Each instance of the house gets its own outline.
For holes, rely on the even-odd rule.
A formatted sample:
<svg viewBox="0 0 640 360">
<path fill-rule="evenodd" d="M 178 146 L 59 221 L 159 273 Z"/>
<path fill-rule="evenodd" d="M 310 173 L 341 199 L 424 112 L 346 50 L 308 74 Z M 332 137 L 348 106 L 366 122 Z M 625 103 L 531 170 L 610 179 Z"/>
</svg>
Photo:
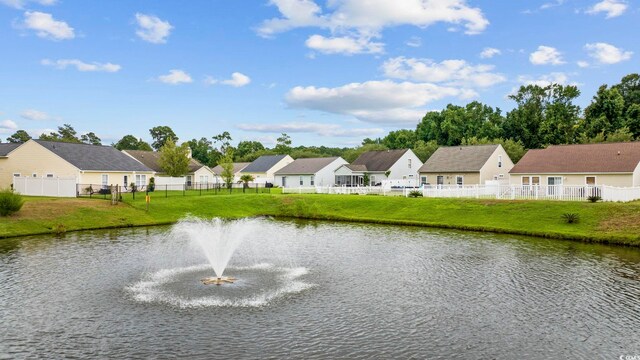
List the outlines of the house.
<svg viewBox="0 0 640 360">
<path fill-rule="evenodd" d="M 247 174 L 251 175 L 254 179 L 253 183 L 273 183 L 275 180 L 275 172 L 276 172 L 294 161 L 289 155 L 265 155 L 259 157 L 244 168 L 240 173 L 241 176 Z"/>
<path fill-rule="evenodd" d="M 557 145 L 542 149 L 529 150 L 510 172 L 510 179 L 512 185 L 586 185 L 590 186 L 603 185 L 622 187 L 640 186 L 640 142 L 627 142 L 623 143 L 608 143 L 573 145 Z"/>
<path fill-rule="evenodd" d="M 415 186 L 417 177 L 417 170 L 422 164 L 419 158 L 409 149 L 401 149 L 399 150 L 391 150 L 369 151 L 362 154 L 352 163 L 340 166 L 335 172 L 335 184 L 338 186 L 367 186 L 380 185 L 384 183 L 393 186 Z"/>
<path fill-rule="evenodd" d="M 439 147 L 419 170 L 421 184 L 438 185 L 484 185 L 488 181 L 498 181 L 507 182 L 509 178 L 509 171 L 513 168 L 514 164 L 502 146 L 498 145 L 483 145 Z"/>
<path fill-rule="evenodd" d="M 233 182 L 236 183 L 240 182 L 241 172 L 246 166 L 250 164 L 249 162 L 240 162 L 238 163 L 233 163 L 233 171 L 234 177 Z M 222 178 L 222 173 L 224 169 L 223 169 L 221 165 L 218 165 L 211 169 L 219 180 L 219 182 L 225 182 Z"/>
<path fill-rule="evenodd" d="M 151 169 L 110 146 L 101 146 L 84 144 L 46 141 L 33 139 L 21 144 L 0 144 L 0 188 L 9 187 L 13 182 L 13 177 L 54 178 L 75 178 L 77 184 L 98 185 L 118 185 L 125 186 L 134 182 L 137 186 L 147 185 L 149 179 L 155 172 Z"/>
<path fill-rule="evenodd" d="M 342 165 L 348 162 L 340 157 L 325 157 L 323 158 L 305 158 L 297 159 L 281 169 L 275 172 L 275 184 L 288 188 L 315 186 L 334 186 L 335 176 L 334 171 Z"/>
<path fill-rule="evenodd" d="M 160 152 L 136 150 L 123 150 L 124 153 L 148 167 L 154 170 L 157 174 L 155 179 L 157 185 L 162 185 L 170 183 L 175 185 L 175 182 L 168 179 L 162 179 L 166 176 L 163 169 L 159 164 Z M 190 154 L 188 154 L 189 159 L 188 172 L 184 177 L 184 181 L 180 185 L 185 184 L 189 187 L 195 183 L 202 184 L 216 183 L 216 177 L 213 171 L 207 166 L 202 164 L 195 159 L 191 158 Z"/>
</svg>

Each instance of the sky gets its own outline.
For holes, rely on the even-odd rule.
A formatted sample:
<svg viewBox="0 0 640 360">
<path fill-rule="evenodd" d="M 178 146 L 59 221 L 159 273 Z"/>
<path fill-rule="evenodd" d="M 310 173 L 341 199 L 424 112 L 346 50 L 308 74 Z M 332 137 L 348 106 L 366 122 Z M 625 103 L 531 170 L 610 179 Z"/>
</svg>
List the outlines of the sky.
<svg viewBox="0 0 640 360">
<path fill-rule="evenodd" d="M 639 72 L 640 0 L 499 0 L 218 0 L 160 1 L 0 0 L 0 136 L 3 140 L 20 128 L 35 136 L 69 123 L 80 133 L 94 132 L 108 145 L 128 134 L 150 141 L 149 128 L 161 125 L 170 126 L 182 141 L 230 132 L 234 142 L 253 139 L 272 147 L 281 133 L 288 133 L 294 145 L 357 146 L 365 137 L 378 138 L 395 129 L 414 128 L 427 111 L 440 110 L 450 103 L 461 105 L 477 100 L 506 112 L 515 106 L 508 96 L 522 84 L 576 84 L 582 93 L 576 103 L 585 108 L 601 84 L 616 84 L 626 74 Z"/>
</svg>

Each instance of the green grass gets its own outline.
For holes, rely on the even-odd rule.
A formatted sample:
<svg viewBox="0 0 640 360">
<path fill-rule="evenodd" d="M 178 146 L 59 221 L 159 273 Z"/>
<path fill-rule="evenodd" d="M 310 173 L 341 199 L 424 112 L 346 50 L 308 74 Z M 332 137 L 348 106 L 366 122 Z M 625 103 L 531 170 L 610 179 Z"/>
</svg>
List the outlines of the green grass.
<svg viewBox="0 0 640 360">
<path fill-rule="evenodd" d="M 0 237 L 5 237 L 88 229 L 166 224 L 173 223 L 186 216 L 235 218 L 266 215 L 270 216 L 424 226 L 529 235 L 554 238 L 640 246 L 640 202 L 626 203 L 555 202 L 549 201 L 511 201 L 460 199 L 445 199 L 344 195 L 313 195 L 243 194 L 200 196 L 179 196 L 175 194 L 166 197 L 160 192 L 151 194 L 151 201 L 147 213 L 144 193 L 136 194 L 135 201 L 130 194 L 125 194 L 123 203 L 113 206 L 107 201 L 96 199 L 70 199 L 28 198 L 22 210 L 10 217 L 0 219 Z M 569 224 L 561 217 L 566 213 L 578 213 L 581 220 L 577 223 Z"/>
</svg>

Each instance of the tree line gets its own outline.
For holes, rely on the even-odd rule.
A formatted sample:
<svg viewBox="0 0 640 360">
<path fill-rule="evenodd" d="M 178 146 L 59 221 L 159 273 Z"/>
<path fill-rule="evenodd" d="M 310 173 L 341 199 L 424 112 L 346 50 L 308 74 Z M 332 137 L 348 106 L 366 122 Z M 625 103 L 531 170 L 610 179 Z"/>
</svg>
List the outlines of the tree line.
<svg viewBox="0 0 640 360">
<path fill-rule="evenodd" d="M 190 150 L 193 158 L 204 164 L 212 167 L 230 159 L 235 162 L 250 162 L 263 155 L 286 154 L 296 158 L 339 156 L 350 162 L 356 159 L 363 151 L 411 148 L 421 160 L 425 161 L 440 146 L 476 145 L 481 144 L 502 144 L 514 162 L 518 161 L 528 149 L 544 148 L 549 145 L 631 141 L 640 139 L 640 75 L 634 73 L 623 77 L 620 82 L 611 86 L 602 84 L 584 111 L 573 102 L 582 94 L 576 85 L 551 84 L 547 86 L 531 85 L 521 86 L 516 93 L 509 95 L 509 99 L 515 102 L 515 108 L 505 114 L 498 108 L 474 101 L 464 106 L 450 104 L 440 111 L 427 112 L 414 129 L 403 129 L 389 132 L 385 137 L 374 139 L 366 138 L 359 147 L 293 146 L 291 139 L 285 132 L 278 137 L 275 147 L 269 148 L 257 141 L 240 141 L 233 147 L 231 134 L 226 131 L 218 135 L 185 141 L 181 146 L 184 152 Z M 127 135 L 112 145 L 120 150 L 159 150 L 168 143 L 177 148 L 179 138 L 169 126 L 157 126 L 148 130 L 153 140 L 150 144 L 133 135 Z M 100 139 L 92 132 L 79 136 L 70 124 L 64 124 L 55 132 L 41 135 L 39 139 L 100 145 Z M 31 138 L 25 130 L 19 130 L 8 138 L 8 142 L 24 142 Z"/>
</svg>

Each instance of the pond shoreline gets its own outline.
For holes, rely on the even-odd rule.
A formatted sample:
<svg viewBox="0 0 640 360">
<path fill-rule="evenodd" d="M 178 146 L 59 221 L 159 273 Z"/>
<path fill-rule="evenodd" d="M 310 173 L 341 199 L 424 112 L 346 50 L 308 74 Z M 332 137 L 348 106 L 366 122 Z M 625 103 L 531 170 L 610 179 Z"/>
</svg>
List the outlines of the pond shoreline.
<svg viewBox="0 0 640 360">
<path fill-rule="evenodd" d="M 27 198 L 23 210 L 7 218 L 0 218 L 0 238 L 53 234 L 62 234 L 75 231 L 170 225 L 187 216 L 210 218 L 217 217 L 230 219 L 260 216 L 283 218 L 365 223 L 437 228 L 531 236 L 545 238 L 640 247 L 640 202 L 628 203 L 597 203 L 538 201 L 504 201 L 465 199 L 396 198 L 376 196 L 250 194 L 246 195 L 218 195 L 185 197 L 177 196 L 164 198 L 160 196 L 151 200 L 148 212 L 144 197 L 139 196 L 135 200 L 126 196 L 123 203 L 113 206 L 107 201 L 95 199 Z M 561 217 L 566 213 L 577 213 L 581 220 L 576 224 L 566 224 Z"/>
</svg>

